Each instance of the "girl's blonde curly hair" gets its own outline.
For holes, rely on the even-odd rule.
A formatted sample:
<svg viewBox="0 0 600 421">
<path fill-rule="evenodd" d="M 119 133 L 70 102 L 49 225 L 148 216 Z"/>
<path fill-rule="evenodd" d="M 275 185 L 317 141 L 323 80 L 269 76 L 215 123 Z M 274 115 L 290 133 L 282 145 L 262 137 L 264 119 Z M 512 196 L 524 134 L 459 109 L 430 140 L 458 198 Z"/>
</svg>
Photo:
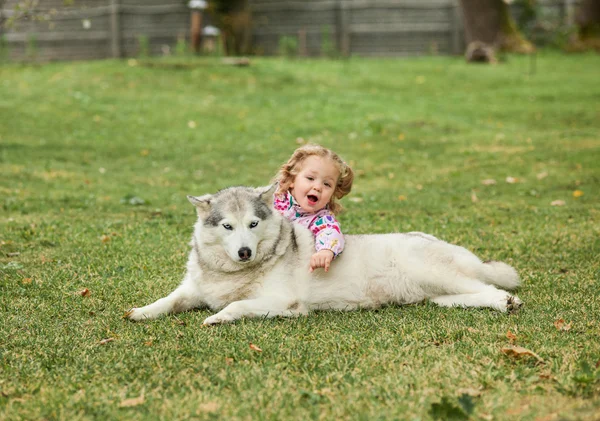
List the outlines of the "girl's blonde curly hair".
<svg viewBox="0 0 600 421">
<path fill-rule="evenodd" d="M 337 214 L 342 210 L 342 207 L 336 200 L 346 196 L 351 190 L 354 177 L 354 173 L 351 167 L 347 164 L 334 152 L 319 145 L 315 145 L 309 144 L 296 149 L 288 161 L 281 166 L 273 181 L 279 183 L 277 194 L 284 194 L 288 191 L 296 176 L 301 170 L 303 162 L 310 156 L 318 156 L 324 158 L 330 159 L 337 168 L 339 175 L 334 192 L 328 204 L 330 212 Z"/>
</svg>

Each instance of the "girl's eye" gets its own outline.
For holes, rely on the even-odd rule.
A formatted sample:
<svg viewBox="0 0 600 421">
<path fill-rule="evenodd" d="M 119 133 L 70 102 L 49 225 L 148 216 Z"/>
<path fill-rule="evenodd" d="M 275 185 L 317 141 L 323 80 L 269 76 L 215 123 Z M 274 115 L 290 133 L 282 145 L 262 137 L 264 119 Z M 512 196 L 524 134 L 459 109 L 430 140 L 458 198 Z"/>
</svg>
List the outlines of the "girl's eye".
<svg viewBox="0 0 600 421">
<path fill-rule="evenodd" d="M 306 177 L 309 181 L 313 181 L 315 179 L 312 177 Z"/>
<path fill-rule="evenodd" d="M 233 227 L 229 224 L 226 223 L 222 225 L 226 230 L 233 230 Z"/>
<path fill-rule="evenodd" d="M 258 225 L 258 221 L 253 221 L 249 226 L 250 228 L 254 228 Z"/>
<path fill-rule="evenodd" d="M 325 186 L 330 187 L 331 187 L 331 184 L 329 183 L 325 183 Z"/>
</svg>

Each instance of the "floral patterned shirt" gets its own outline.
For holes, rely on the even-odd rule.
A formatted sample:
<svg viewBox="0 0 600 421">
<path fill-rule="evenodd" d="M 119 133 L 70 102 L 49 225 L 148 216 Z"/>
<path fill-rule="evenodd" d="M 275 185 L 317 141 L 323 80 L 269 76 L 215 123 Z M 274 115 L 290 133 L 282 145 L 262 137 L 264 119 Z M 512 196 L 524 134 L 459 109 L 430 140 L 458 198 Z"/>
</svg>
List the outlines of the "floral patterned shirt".
<svg viewBox="0 0 600 421">
<path fill-rule="evenodd" d="M 305 212 L 295 201 L 292 195 L 289 192 L 284 194 L 275 194 L 273 207 L 285 217 L 309 229 L 315 236 L 315 247 L 317 252 L 323 250 L 331 250 L 336 258 L 343 250 L 344 246 L 344 238 L 341 232 L 340 225 L 330 210 L 326 207 L 315 213 Z"/>
</svg>

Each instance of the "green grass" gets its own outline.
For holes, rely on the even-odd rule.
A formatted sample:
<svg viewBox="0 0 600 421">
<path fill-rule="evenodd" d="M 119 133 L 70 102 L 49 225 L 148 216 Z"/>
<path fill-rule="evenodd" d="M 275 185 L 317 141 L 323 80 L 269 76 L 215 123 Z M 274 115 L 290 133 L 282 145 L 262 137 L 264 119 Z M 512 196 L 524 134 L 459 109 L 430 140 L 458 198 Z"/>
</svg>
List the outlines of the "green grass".
<svg viewBox="0 0 600 421">
<path fill-rule="evenodd" d="M 0 419 L 271 419 L 303 419 L 422 420 L 455 416 L 489 420 L 597 419 L 600 408 L 600 92 L 598 55 L 566 55 L 538 54 L 536 74 L 529 75 L 529 58 L 513 57 L 498 66 L 467 65 L 462 59 L 439 57 L 401 60 L 289 61 L 256 58 L 249 68 L 226 67 L 212 61 L 150 67 L 119 61 L 0 67 Z M 242 320 L 231 325 L 203 328 L 201 323 L 209 311 L 189 312 L 147 323 L 130 323 L 121 318 L 125 310 L 154 301 L 174 289 L 182 277 L 195 213 L 185 195 L 209 193 L 231 185 L 265 185 L 297 146 L 298 138 L 332 147 L 354 166 L 359 174 L 340 218 L 346 234 L 420 230 L 465 246 L 484 259 L 503 260 L 515 266 L 525 281 L 518 294 L 526 304 L 519 314 L 508 316 L 489 311 L 439 308 L 431 303 L 348 313 L 322 312 L 298 319 Z M 513 342 L 538 354 L 545 362 L 508 357 L 500 350 L 511 343 L 507 331 L 517 335 Z M 134 407 L 120 407 L 121 401 L 143 395 L 145 400 Z M 554 324 L 559 318 L 570 324 L 570 330 L 558 330 Z M 86 298 L 77 293 L 86 287 L 91 293 Z"/>
</svg>

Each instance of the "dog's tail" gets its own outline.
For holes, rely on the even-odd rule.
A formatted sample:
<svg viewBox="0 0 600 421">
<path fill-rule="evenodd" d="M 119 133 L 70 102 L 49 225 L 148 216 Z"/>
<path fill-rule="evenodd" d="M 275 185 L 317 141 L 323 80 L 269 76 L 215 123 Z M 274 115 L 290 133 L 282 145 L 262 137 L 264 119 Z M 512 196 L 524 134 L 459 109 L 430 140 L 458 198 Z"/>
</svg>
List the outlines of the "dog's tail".
<svg viewBox="0 0 600 421">
<path fill-rule="evenodd" d="M 490 261 L 482 263 L 479 267 L 479 279 L 487 283 L 496 285 L 509 290 L 516 288 L 520 285 L 520 278 L 516 270 L 508 264 L 497 261 Z"/>
</svg>

